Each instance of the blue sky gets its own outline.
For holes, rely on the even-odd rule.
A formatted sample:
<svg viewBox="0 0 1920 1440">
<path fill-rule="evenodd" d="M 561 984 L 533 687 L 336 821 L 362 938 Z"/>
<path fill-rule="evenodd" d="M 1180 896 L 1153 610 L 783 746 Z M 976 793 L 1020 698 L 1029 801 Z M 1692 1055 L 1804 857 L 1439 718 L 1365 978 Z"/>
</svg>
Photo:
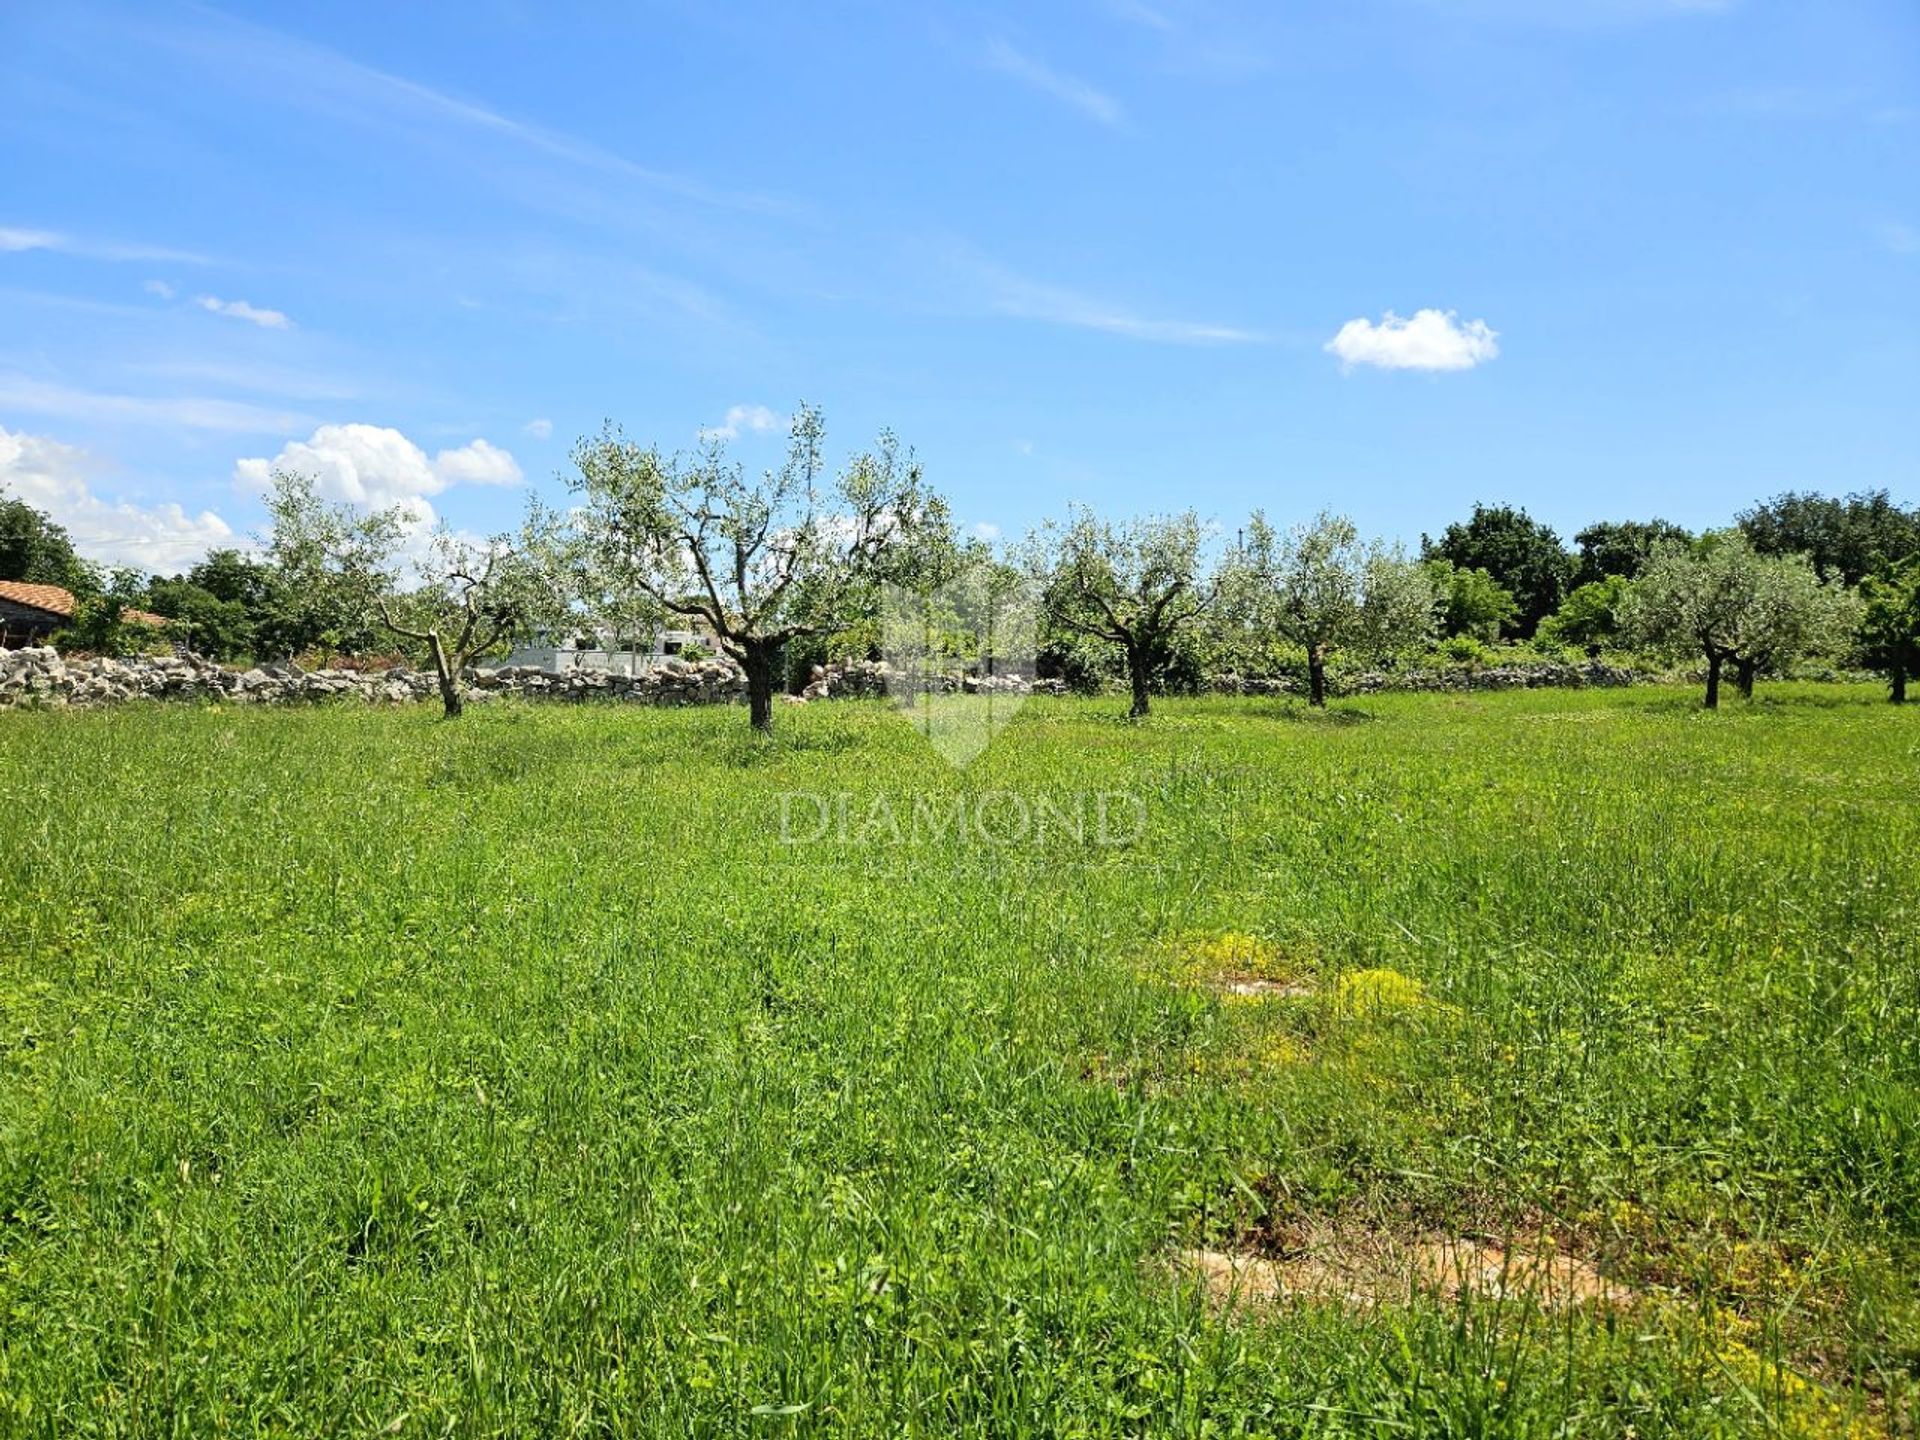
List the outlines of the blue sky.
<svg viewBox="0 0 1920 1440">
<path fill-rule="evenodd" d="M 1013 533 L 1077 500 L 1116 514 L 1194 506 L 1230 527 L 1255 505 L 1286 521 L 1329 506 L 1410 543 L 1482 500 L 1518 502 L 1559 527 L 1656 514 L 1703 526 L 1783 487 L 1920 489 L 1920 10 L 1909 1 L 1661 0 L 1048 0 L 1044 3 L 578 4 L 110 6 L 70 1 L 0 11 L 0 481 L 69 524 L 93 553 L 168 570 L 259 524 L 258 479 L 277 460 L 305 464 L 340 499 L 400 501 L 468 530 L 510 525 L 530 488 L 557 499 L 571 441 L 607 417 L 670 447 L 724 426 L 749 465 L 774 458 L 781 420 L 802 399 L 822 405 L 839 448 L 891 425 L 968 522 Z"/>
</svg>

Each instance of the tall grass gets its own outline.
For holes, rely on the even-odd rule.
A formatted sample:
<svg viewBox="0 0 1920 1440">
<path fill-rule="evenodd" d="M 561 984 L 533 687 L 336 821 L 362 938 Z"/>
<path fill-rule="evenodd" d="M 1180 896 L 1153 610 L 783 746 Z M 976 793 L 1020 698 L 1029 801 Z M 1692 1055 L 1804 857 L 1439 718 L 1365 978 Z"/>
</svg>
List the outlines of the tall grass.
<svg viewBox="0 0 1920 1440">
<path fill-rule="evenodd" d="M 1276 701 L 1169 701 L 1142 727 L 1087 701 L 1032 702 L 975 766 L 957 773 L 877 705 L 784 710 L 773 742 L 749 737 L 738 711 L 487 706 L 450 725 L 420 710 L 149 709 L 4 717 L 0 759 L 0 1434 L 1628 1434 L 1899 1429 L 1910 1422 L 1920 1336 L 1913 1263 L 1920 1234 L 1920 724 L 1858 687 L 1776 686 L 1766 702 L 1705 715 L 1675 691 L 1383 697 L 1317 717 Z M 1336 1220 L 1387 1234 L 1555 1235 L 1643 1297 L 1631 1310 L 1558 1313 L 1510 1300 L 1216 1308 L 1167 1259 L 1192 1244 L 1274 1252 L 1290 1226 Z M 782 844 L 783 794 L 848 794 L 853 812 L 919 797 L 1137 795 L 1146 824 L 1130 845 L 859 835 Z M 1257 937 L 1302 993 L 1244 1003 L 1171 978 L 1166 956 L 1228 930 Z M 1424 1003 L 1367 1020 L 1333 1003 L 1343 977 L 1369 969 L 1421 981 Z"/>
</svg>

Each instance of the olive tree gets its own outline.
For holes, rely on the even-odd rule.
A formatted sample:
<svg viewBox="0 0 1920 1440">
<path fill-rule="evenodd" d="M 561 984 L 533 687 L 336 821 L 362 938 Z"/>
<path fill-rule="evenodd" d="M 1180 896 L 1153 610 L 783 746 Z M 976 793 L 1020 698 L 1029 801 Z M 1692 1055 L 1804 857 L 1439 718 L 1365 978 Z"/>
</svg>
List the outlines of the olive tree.
<svg viewBox="0 0 1920 1440">
<path fill-rule="evenodd" d="M 420 523 L 401 506 L 362 514 L 354 506 L 321 500 L 310 477 L 278 472 L 267 500 L 273 524 L 268 549 L 283 597 L 281 612 L 292 632 L 339 644 L 342 637 L 366 633 L 376 622 L 393 635 L 423 646 L 432 664 L 447 719 L 463 713 L 466 669 L 513 630 L 553 604 L 553 588 L 529 559 L 531 526 L 519 539 L 502 535 L 479 541 L 440 527 L 427 538 L 424 548 L 410 557 L 402 553 Z"/>
<path fill-rule="evenodd" d="M 1195 512 L 1140 518 L 1118 524 L 1098 519 L 1086 507 L 1074 507 L 1065 522 L 1050 522 L 1029 543 L 1028 560 L 1047 620 L 1066 631 L 1122 650 L 1131 687 L 1131 718 L 1148 716 L 1153 676 L 1167 662 L 1180 631 L 1207 610 L 1214 598 L 1214 580 L 1205 567 L 1203 527 Z"/>
<path fill-rule="evenodd" d="M 1408 559 L 1399 548 L 1362 538 L 1351 519 L 1326 513 L 1285 533 L 1275 532 L 1261 513 L 1256 512 L 1231 566 L 1244 605 L 1288 641 L 1306 650 L 1311 705 L 1326 705 L 1326 661 L 1332 648 L 1358 648 L 1377 658 L 1427 641 L 1434 628 L 1437 599 L 1433 577 L 1427 567 Z"/>
<path fill-rule="evenodd" d="M 770 732 L 777 669 L 783 648 L 796 638 L 839 627 L 860 599 L 898 563 L 910 539 L 924 528 L 944 523 L 945 504 L 928 490 L 917 465 L 887 432 L 829 481 L 823 462 L 824 425 L 819 410 L 803 406 L 794 417 L 785 461 L 754 480 L 727 458 L 724 440 L 715 436 L 689 457 L 630 442 L 612 424 L 576 445 L 574 490 L 581 502 L 573 517 L 588 566 L 602 578 L 601 591 L 638 596 L 664 612 L 704 621 L 722 649 L 746 674 L 752 728 Z"/>
<path fill-rule="evenodd" d="M 1745 619 L 1735 657 L 1736 684 L 1744 698 L 1751 700 L 1758 671 L 1762 668 L 1779 669 L 1805 656 L 1832 656 L 1845 648 L 1857 629 L 1860 616 L 1859 597 L 1836 575 L 1823 582 L 1809 557 L 1797 554 L 1760 557 L 1760 574 L 1755 601 Z"/>
<path fill-rule="evenodd" d="M 529 622 L 551 593 L 529 561 L 525 547 L 503 534 L 484 540 L 469 539 L 442 527 L 429 540 L 426 553 L 414 563 L 418 584 L 401 595 L 378 594 L 375 601 L 383 623 L 394 634 L 425 646 L 434 670 L 446 718 L 458 718 L 464 709 L 465 672 L 475 659 L 491 651 L 506 635 Z"/>
<path fill-rule="evenodd" d="M 265 501 L 271 526 L 263 544 L 271 577 L 269 608 L 263 625 L 270 644 L 289 655 L 317 645 L 350 653 L 370 649 L 377 638 L 377 602 L 390 586 L 392 560 L 406 532 L 409 518 L 399 507 L 364 514 L 350 505 L 329 503 L 318 495 L 314 478 L 301 472 L 275 471 Z"/>
<path fill-rule="evenodd" d="M 1920 556 L 1866 578 L 1861 587 L 1862 609 L 1859 637 L 1866 661 L 1888 677 L 1891 703 L 1905 704 L 1909 679 L 1920 674 Z"/>
<path fill-rule="evenodd" d="M 1837 581 L 1823 584 L 1804 555 L 1761 556 L 1739 531 L 1711 534 L 1694 546 L 1669 543 L 1657 548 L 1621 602 L 1621 628 L 1635 642 L 1653 649 L 1702 655 L 1707 663 L 1705 707 L 1717 708 L 1724 669 L 1732 664 L 1741 692 L 1750 698 L 1755 676 L 1762 665 L 1782 665 L 1802 655 L 1828 650 L 1842 643 L 1856 613 L 1853 598 Z"/>
</svg>

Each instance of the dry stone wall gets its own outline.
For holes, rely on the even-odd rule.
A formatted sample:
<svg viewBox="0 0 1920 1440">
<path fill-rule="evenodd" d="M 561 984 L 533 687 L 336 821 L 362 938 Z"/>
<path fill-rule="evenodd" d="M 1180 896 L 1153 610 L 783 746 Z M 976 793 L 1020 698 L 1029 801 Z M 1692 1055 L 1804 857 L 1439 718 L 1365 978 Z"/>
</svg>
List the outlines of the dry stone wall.
<svg viewBox="0 0 1920 1440">
<path fill-rule="evenodd" d="M 433 674 L 416 670 L 356 671 L 273 665 L 238 671 L 198 657 L 68 658 L 42 647 L 0 651 L 0 709 L 21 707 L 101 706 L 132 700 L 216 700 L 250 704 L 356 700 L 372 703 L 404 703 L 438 698 Z M 556 674 L 532 667 L 484 668 L 468 672 L 469 699 L 503 695 L 570 700 L 599 699 L 666 706 L 744 702 L 746 689 L 743 672 L 728 659 L 669 660 L 661 667 L 634 677 L 579 670 Z M 1387 690 L 1446 691 L 1629 685 L 1642 678 L 1626 668 L 1593 661 L 1582 664 L 1549 662 L 1470 669 L 1453 667 L 1392 672 L 1373 671 L 1336 677 L 1335 694 L 1362 695 Z M 816 666 L 800 700 L 883 697 L 898 674 L 883 661 Z M 1063 681 L 998 677 L 986 680 L 955 676 L 947 683 L 955 691 L 1061 695 L 1067 692 Z M 1227 674 L 1212 683 L 1216 694 L 1287 695 L 1299 690 L 1288 680 L 1250 680 Z"/>
<path fill-rule="evenodd" d="M 1390 691 L 1446 692 L 1540 688 L 1614 688 L 1645 681 L 1648 677 L 1629 668 L 1595 660 L 1580 662 L 1541 661 L 1480 667 L 1452 666 L 1418 668 L 1396 671 L 1374 670 L 1329 674 L 1329 691 L 1334 695 L 1361 695 Z M 1306 694 L 1307 685 L 1288 679 L 1252 679 L 1229 674 L 1216 677 L 1211 686 L 1216 693 L 1258 695 Z"/>
<path fill-rule="evenodd" d="M 438 698 L 437 682 L 430 672 L 401 669 L 383 671 L 305 670 L 293 665 L 271 665 L 241 671 L 196 657 L 67 658 L 45 647 L 0 651 L 0 709 L 22 706 L 98 706 L 133 700 L 218 700 L 239 703 L 284 703 L 355 699 L 371 703 L 401 703 Z M 725 703 L 745 698 L 744 675 L 726 660 L 674 661 L 635 678 L 579 671 L 555 675 L 532 667 L 469 671 L 469 699 L 508 694 L 567 699 L 603 698 L 658 705 Z"/>
</svg>

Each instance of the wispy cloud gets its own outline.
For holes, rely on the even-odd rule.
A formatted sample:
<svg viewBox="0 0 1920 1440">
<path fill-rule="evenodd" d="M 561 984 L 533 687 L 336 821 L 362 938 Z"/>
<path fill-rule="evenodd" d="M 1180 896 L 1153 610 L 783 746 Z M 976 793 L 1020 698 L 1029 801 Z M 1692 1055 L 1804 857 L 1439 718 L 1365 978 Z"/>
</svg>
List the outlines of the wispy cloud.
<svg viewBox="0 0 1920 1440">
<path fill-rule="evenodd" d="M 766 406 L 738 404 L 730 407 L 720 425 L 704 428 L 698 433 L 703 441 L 737 439 L 743 430 L 758 433 L 776 431 L 785 424 L 779 415 Z"/>
<path fill-rule="evenodd" d="M 1163 33 L 1171 33 L 1178 28 L 1174 20 L 1163 11 L 1141 0 L 1107 0 L 1107 9 L 1120 18 Z"/>
<path fill-rule="evenodd" d="M 1131 308 L 1073 290 L 1028 279 L 992 265 L 977 263 L 968 265 L 984 288 L 990 309 L 1013 317 L 1114 334 L 1142 341 L 1190 345 L 1259 343 L 1267 338 L 1257 332 L 1225 324 L 1145 316 Z"/>
<path fill-rule="evenodd" d="M 16 374 L 0 374 L 0 405 L 20 411 L 85 421 L 244 434 L 292 434 L 312 421 L 297 414 L 224 399 L 200 397 L 156 397 L 97 392 L 36 380 Z"/>
<path fill-rule="evenodd" d="M 1270 67 L 1257 10 L 1175 0 L 1103 0 L 1106 11 L 1117 20 L 1147 34 L 1148 48 L 1165 72 L 1204 82 L 1240 81 Z"/>
<path fill-rule="evenodd" d="M 1124 123 L 1125 113 L 1119 102 L 1088 82 L 1055 69 L 1020 50 L 1004 39 L 996 38 L 988 45 L 986 58 L 991 67 L 1021 81 L 1036 90 L 1068 105 L 1101 124 L 1116 128 Z"/>
<path fill-rule="evenodd" d="M 153 295 L 163 300 L 172 300 L 177 294 L 176 287 L 169 282 L 158 279 L 150 279 L 144 283 L 143 288 L 145 292 Z"/>
<path fill-rule="evenodd" d="M 16 228 L 0 228 L 0 252 L 19 253 L 36 250 L 56 250 L 64 248 L 63 237 L 53 232 Z"/>
<path fill-rule="evenodd" d="M 1730 14 L 1738 8 L 1742 0 L 1550 0 L 1550 4 L 1538 0 L 1420 0 L 1427 8 L 1468 20 L 1577 30 L 1665 20 L 1683 16 L 1712 16 Z"/>
<path fill-rule="evenodd" d="M 1324 347 L 1349 369 L 1361 365 L 1385 369 L 1452 371 L 1468 369 L 1498 356 L 1497 334 L 1482 319 L 1459 323 L 1455 312 L 1429 308 L 1418 311 L 1409 319 L 1387 310 L 1378 324 L 1365 318 L 1350 319 Z"/>
<path fill-rule="evenodd" d="M 743 334 L 749 327 L 736 307 L 713 289 L 678 274 L 640 263 L 629 254 L 576 249 L 541 239 L 521 242 L 509 230 L 482 240 L 469 236 L 411 240 L 393 245 L 394 252 L 457 270 L 481 282 L 475 289 L 452 294 L 449 301 L 463 310 L 488 313 L 500 322 L 604 326 L 623 326 L 633 321 L 693 321 L 702 329 L 727 329 Z"/>
<path fill-rule="evenodd" d="M 1887 220 L 1872 226 L 1872 233 L 1883 248 L 1896 255 L 1911 255 L 1920 254 L 1920 228 L 1899 220 Z"/>
<path fill-rule="evenodd" d="M 544 440 L 550 438 L 553 432 L 553 425 L 551 420 L 546 418 L 537 418 L 527 422 L 522 428 L 523 433 L 535 439 Z"/>
<path fill-rule="evenodd" d="M 287 315 L 276 310 L 257 307 L 243 300 L 226 300 L 210 295 L 200 295 L 194 300 L 197 305 L 208 312 L 241 320 L 269 329 L 284 330 L 292 328 L 292 323 Z"/>
<path fill-rule="evenodd" d="M 1693 103 L 1692 110 L 1708 117 L 1740 120 L 1757 119 L 1795 120 L 1862 112 L 1871 102 L 1871 95 L 1859 90 L 1821 87 L 1795 84 L 1752 86 L 1715 92 L 1704 96 Z"/>
<path fill-rule="evenodd" d="M 351 58 L 339 51 L 260 25 L 201 12 L 201 22 L 183 26 L 151 25 L 144 32 L 153 42 L 192 55 L 227 74 L 242 75 L 268 86 L 283 101 L 386 126 L 432 117 L 472 132 L 486 134 L 545 157 L 636 182 L 703 205 L 739 210 L 779 212 L 794 208 L 778 198 L 717 188 L 672 172 L 644 165 L 605 147 L 566 132 L 520 120 L 486 104 L 457 96 Z"/>
<path fill-rule="evenodd" d="M 207 257 L 186 251 L 149 245 L 87 240 L 48 230 L 16 227 L 0 227 L 0 253 L 19 253 L 41 251 L 67 254 L 82 258 L 119 262 L 124 261 L 166 262 L 198 265 L 209 263 Z"/>
<path fill-rule="evenodd" d="M 0 286 L 0 300 L 41 308 L 133 320 L 152 320 L 162 313 L 150 305 L 104 300 L 89 296 Z"/>
<path fill-rule="evenodd" d="M 265 364 L 252 354 L 240 359 L 184 355 L 170 348 L 162 359 L 128 360 L 116 368 L 127 374 L 149 380 L 205 386 L 305 401 L 335 401 L 361 399 L 369 388 L 361 382 L 344 376 L 279 365 Z"/>
</svg>

